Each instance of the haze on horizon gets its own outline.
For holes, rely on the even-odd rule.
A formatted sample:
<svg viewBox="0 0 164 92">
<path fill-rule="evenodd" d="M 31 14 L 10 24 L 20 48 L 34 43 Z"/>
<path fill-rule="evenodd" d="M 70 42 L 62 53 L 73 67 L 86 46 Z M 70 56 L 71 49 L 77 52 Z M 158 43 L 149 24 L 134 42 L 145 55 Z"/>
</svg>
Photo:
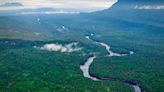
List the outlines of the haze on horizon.
<svg viewBox="0 0 164 92">
<path fill-rule="evenodd" d="M 48 8 L 52 8 L 58 10 L 70 11 L 81 12 L 89 12 L 101 10 L 111 7 L 113 4 L 117 2 L 117 0 L 69 0 L 69 3 L 68 0 L 1 0 L 0 3 L 0 9 L 1 11 L 8 10 L 12 10 L 27 9 L 31 9 Z"/>
</svg>

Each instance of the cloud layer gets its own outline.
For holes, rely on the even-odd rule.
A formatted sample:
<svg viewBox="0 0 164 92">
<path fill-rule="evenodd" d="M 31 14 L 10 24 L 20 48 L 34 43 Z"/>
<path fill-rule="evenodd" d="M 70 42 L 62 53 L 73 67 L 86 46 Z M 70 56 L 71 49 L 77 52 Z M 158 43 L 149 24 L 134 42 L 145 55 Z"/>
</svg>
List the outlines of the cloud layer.
<svg viewBox="0 0 164 92">
<path fill-rule="evenodd" d="M 164 5 L 145 5 L 139 6 L 137 5 L 133 8 L 136 9 L 140 9 L 141 10 L 146 9 L 144 10 L 149 10 L 153 9 L 158 10 L 164 9 Z"/>
<path fill-rule="evenodd" d="M 69 12 L 61 10 L 57 11 L 45 11 L 39 12 L 41 11 L 37 12 L 21 12 L 18 14 L 26 14 L 24 15 L 29 14 L 79 14 L 79 12 Z"/>
<path fill-rule="evenodd" d="M 81 12 L 88 12 L 100 10 L 110 7 L 112 5 L 118 1 L 116 0 L 68 0 L 70 1 L 66 0 L 14 0 L 15 3 L 16 2 L 22 3 L 23 7 L 4 7 L 2 8 L 1 6 L 0 10 L 6 10 L 27 9 L 45 8 L 53 8 L 61 10 L 73 11 L 76 12 L 74 11 Z M 2 0 L 0 2 L 0 4 L 4 3 L 8 3 L 12 2 L 14 1 L 13 0 Z"/>
<path fill-rule="evenodd" d="M 53 51 L 67 52 L 73 52 L 81 50 L 82 48 L 77 47 L 78 43 L 74 42 L 66 45 L 58 44 L 45 44 L 44 46 L 40 47 L 34 46 L 34 48 L 42 50 Z"/>
</svg>

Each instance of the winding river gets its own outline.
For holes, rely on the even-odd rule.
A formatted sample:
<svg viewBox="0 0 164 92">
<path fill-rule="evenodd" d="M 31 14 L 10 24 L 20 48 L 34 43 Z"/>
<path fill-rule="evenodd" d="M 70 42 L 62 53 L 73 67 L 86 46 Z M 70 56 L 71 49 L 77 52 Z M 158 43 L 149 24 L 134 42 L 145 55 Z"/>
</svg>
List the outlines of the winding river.
<svg viewBox="0 0 164 92">
<path fill-rule="evenodd" d="M 115 78 L 109 78 L 97 77 L 90 74 L 89 69 L 90 66 L 96 57 L 97 57 L 96 54 L 92 54 L 94 55 L 90 56 L 84 64 L 80 66 L 81 71 L 83 72 L 83 76 L 87 78 L 90 78 L 92 80 L 97 81 L 110 80 L 119 81 L 127 84 L 133 87 L 135 92 L 143 92 L 143 91 L 140 86 L 139 86 L 135 83 L 130 82 L 126 80 L 123 80 Z M 135 53 L 132 51 L 129 52 L 129 54 L 123 54 L 115 53 L 112 51 L 110 46 L 105 43 L 101 42 L 98 42 L 91 39 L 90 37 L 91 36 L 95 35 L 93 34 L 90 35 L 90 36 L 86 36 L 86 39 L 90 40 L 96 43 L 97 44 L 102 46 L 105 47 L 109 54 L 107 55 L 110 57 L 115 57 L 113 56 L 117 57 L 121 57 L 131 55 Z"/>
</svg>

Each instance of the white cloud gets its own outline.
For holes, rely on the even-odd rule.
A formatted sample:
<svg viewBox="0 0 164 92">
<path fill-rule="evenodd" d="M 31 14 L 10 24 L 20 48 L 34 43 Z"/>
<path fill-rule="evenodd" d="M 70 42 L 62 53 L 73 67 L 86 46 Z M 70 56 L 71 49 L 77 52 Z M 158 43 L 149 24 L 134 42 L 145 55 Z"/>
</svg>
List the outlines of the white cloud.
<svg viewBox="0 0 164 92">
<path fill-rule="evenodd" d="M 44 46 L 40 47 L 34 46 L 34 48 L 42 50 L 53 51 L 67 52 L 73 52 L 81 50 L 82 48 L 77 47 L 78 43 L 74 42 L 66 45 L 58 44 L 45 44 Z"/>
<path fill-rule="evenodd" d="M 111 7 L 115 2 L 116 4 L 117 0 L 68 0 L 70 1 L 66 0 L 1 0 L 0 3 L 9 2 L 13 2 L 13 1 L 22 3 L 23 7 L 6 7 L 0 8 L 0 10 L 9 10 L 24 9 L 31 8 L 29 9 L 44 8 L 53 8 L 63 10 L 68 10 L 82 12 L 89 12 L 99 10 L 105 9 Z"/>
<path fill-rule="evenodd" d="M 22 12 L 18 14 L 78 14 L 80 12 L 69 12 L 61 10 L 57 11 L 49 11 L 37 12 Z"/>
<path fill-rule="evenodd" d="M 141 9 L 149 10 L 153 9 L 157 10 L 164 9 L 164 5 L 144 5 L 140 6 L 136 5 L 134 8 L 134 9 L 138 9 L 143 10 Z"/>
</svg>

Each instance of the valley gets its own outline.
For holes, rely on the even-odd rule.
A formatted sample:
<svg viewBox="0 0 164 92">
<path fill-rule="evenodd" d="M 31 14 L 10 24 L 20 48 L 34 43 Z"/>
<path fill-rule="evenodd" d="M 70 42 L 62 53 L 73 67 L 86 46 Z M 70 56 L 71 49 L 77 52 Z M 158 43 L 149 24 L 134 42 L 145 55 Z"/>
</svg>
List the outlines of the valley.
<svg viewBox="0 0 164 92">
<path fill-rule="evenodd" d="M 44 14 L 43 12 L 39 14 L 12 14 L 11 10 L 9 15 L 3 15 L 0 10 L 0 80 L 0 92 L 163 92 L 164 90 L 164 22 L 163 15 L 164 17 L 163 9 L 139 9 L 133 8 L 137 5 L 138 7 L 149 4 L 149 6 L 163 4 L 163 1 L 155 0 L 120 0 L 109 9 L 89 13 L 63 14 Z M 36 9 L 36 11 L 46 11 L 50 9 Z M 21 12 L 21 10 L 16 12 Z"/>
<path fill-rule="evenodd" d="M 90 78 L 91 79 L 95 81 L 111 80 L 118 81 L 122 82 L 134 87 L 134 91 L 137 92 L 143 92 L 145 91 L 141 89 L 140 86 L 137 86 L 139 85 L 132 82 L 128 82 L 128 80 L 123 80 L 115 78 L 111 78 L 113 77 L 109 78 L 97 77 L 94 75 L 95 76 L 90 75 L 89 68 L 92 63 L 97 56 L 94 54 L 93 56 L 89 57 L 87 61 L 86 60 L 85 64 L 80 66 L 80 68 L 83 72 L 84 77 Z M 94 34 L 90 34 L 92 35 L 88 36 L 86 36 L 86 39 L 90 40 L 94 42 L 97 43 L 97 44 L 102 46 L 105 47 L 109 54 L 110 55 L 107 55 L 109 58 L 114 56 L 119 57 L 126 56 L 129 54 L 124 54 L 114 53 L 109 49 L 112 48 L 108 45 L 102 42 L 98 42 L 94 41 L 91 39 L 90 38 L 90 36 L 93 36 L 94 36 Z M 131 53 L 134 51 L 130 51 L 129 55 L 131 55 L 135 53 Z"/>
</svg>

